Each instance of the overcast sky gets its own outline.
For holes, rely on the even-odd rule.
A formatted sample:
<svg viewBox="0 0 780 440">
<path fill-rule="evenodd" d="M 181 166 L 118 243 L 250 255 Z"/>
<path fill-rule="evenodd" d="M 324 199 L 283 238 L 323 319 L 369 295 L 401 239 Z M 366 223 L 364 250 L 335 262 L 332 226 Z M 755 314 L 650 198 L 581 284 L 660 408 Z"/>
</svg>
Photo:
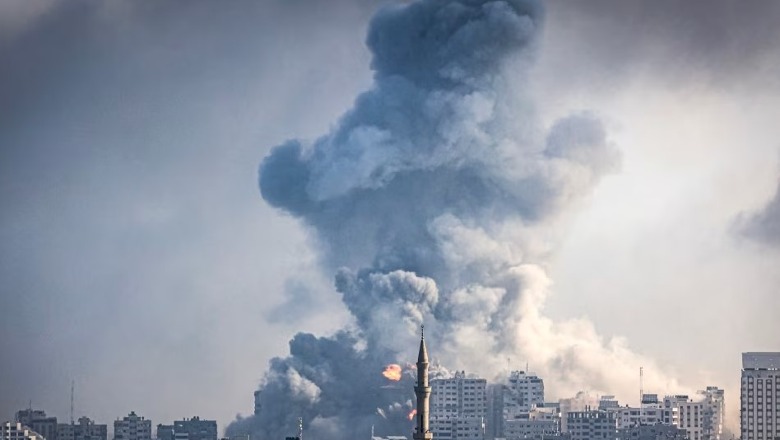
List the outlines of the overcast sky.
<svg viewBox="0 0 780 440">
<path fill-rule="evenodd" d="M 67 420 L 72 379 L 76 385 L 76 416 L 85 415 L 106 423 L 133 410 L 159 424 L 194 415 L 217 419 L 221 429 L 238 414 L 252 412 L 252 397 L 271 357 L 285 355 L 289 339 L 299 330 L 327 335 L 350 320 L 328 275 L 320 270 L 309 232 L 298 221 L 264 204 L 257 186 L 257 167 L 272 147 L 290 138 L 313 139 L 327 130 L 371 82 L 370 55 L 364 44 L 368 20 L 381 2 L 372 0 L 227 2 L 128 2 L 9 0 L 0 3 L 0 348 L 0 420 L 29 404 Z M 773 1 L 644 2 L 600 0 L 587 2 L 549 2 L 543 35 L 528 87 L 546 123 L 569 111 L 589 109 L 606 121 L 612 143 L 622 152 L 622 165 L 567 217 L 548 269 L 555 285 L 545 311 L 555 319 L 588 318 L 603 337 L 623 336 L 629 348 L 652 359 L 692 390 L 715 384 L 727 389 L 728 419 L 736 427 L 740 351 L 780 351 L 780 124 L 780 3 Z"/>
</svg>

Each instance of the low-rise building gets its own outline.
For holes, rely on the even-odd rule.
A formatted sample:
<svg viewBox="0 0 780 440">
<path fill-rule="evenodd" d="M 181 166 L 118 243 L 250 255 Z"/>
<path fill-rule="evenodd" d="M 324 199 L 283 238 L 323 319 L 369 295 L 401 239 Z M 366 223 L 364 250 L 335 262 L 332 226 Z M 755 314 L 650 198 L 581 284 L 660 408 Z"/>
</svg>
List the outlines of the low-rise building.
<svg viewBox="0 0 780 440">
<path fill-rule="evenodd" d="M 174 425 L 168 425 L 158 424 L 156 428 L 156 440 L 174 440 L 175 435 L 174 434 Z"/>
<path fill-rule="evenodd" d="M 129 415 L 124 417 L 123 419 L 114 421 L 114 440 L 151 440 L 151 420 L 149 420 L 137 415 L 133 410 Z"/>
<path fill-rule="evenodd" d="M 42 410 L 30 409 L 17 410 L 15 421 L 29 428 L 47 440 L 57 440 L 57 435 L 58 423 L 56 417 L 47 417 L 46 413 Z"/>
<path fill-rule="evenodd" d="M 57 435 L 58 440 L 107 440 L 107 425 L 103 424 L 97 424 L 87 417 L 80 417 L 77 424 L 58 424 Z"/>
<path fill-rule="evenodd" d="M 599 402 L 599 398 L 587 392 L 579 391 L 575 397 L 560 399 L 559 402 L 559 406 L 561 421 L 561 432 L 564 433 L 568 432 L 567 426 L 568 420 L 567 414 L 574 412 L 580 412 L 589 411 L 594 408 L 598 408 Z"/>
<path fill-rule="evenodd" d="M 659 424 L 653 425 L 643 425 L 635 426 L 618 430 L 618 440 L 688 440 L 687 432 L 675 426 Z"/>
<path fill-rule="evenodd" d="M 593 410 L 587 411 L 571 412 L 567 413 L 567 433 L 572 440 L 616 440 L 617 436 L 617 428 L 615 414 L 609 411 Z"/>
<path fill-rule="evenodd" d="M 178 421 L 174 421 L 173 425 L 157 425 L 157 440 L 217 440 L 217 423 L 213 420 L 203 420 L 196 416 L 189 419 L 185 418 Z"/>
<path fill-rule="evenodd" d="M 42 436 L 33 430 L 19 422 L 6 422 L 0 426 L 0 440 L 44 440 L 43 436 Z"/>
</svg>

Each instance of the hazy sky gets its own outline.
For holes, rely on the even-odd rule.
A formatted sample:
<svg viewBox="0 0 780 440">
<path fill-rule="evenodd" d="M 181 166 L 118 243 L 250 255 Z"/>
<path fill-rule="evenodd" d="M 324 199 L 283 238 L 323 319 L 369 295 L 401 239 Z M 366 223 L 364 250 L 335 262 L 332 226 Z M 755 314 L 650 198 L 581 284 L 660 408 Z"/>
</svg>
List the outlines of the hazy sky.
<svg viewBox="0 0 780 440">
<path fill-rule="evenodd" d="M 271 357 L 285 355 L 290 337 L 299 330 L 327 334 L 350 320 L 327 273 L 321 271 L 308 232 L 294 219 L 265 205 L 257 186 L 257 167 L 270 148 L 289 138 L 314 138 L 327 130 L 371 82 L 370 59 L 364 43 L 368 20 L 381 2 L 366 0 L 269 0 L 262 2 L 128 2 L 8 0 L 0 2 L 0 353 L 0 419 L 9 419 L 29 402 L 64 420 L 68 418 L 71 380 L 76 382 L 76 412 L 107 423 L 134 410 L 160 424 L 195 415 L 217 419 L 221 429 L 238 413 L 252 412 L 252 396 Z M 780 3 L 773 1 L 600 1 L 548 3 L 544 33 L 528 87 L 546 124 L 567 111 L 589 109 L 606 121 L 612 143 L 623 153 L 620 170 L 608 177 L 566 219 L 548 270 L 555 285 L 545 311 L 555 319 L 588 318 L 604 338 L 623 337 L 630 349 L 652 359 L 691 390 L 714 384 L 725 388 L 731 426 L 737 413 L 740 351 L 780 350 L 780 124 Z"/>
</svg>

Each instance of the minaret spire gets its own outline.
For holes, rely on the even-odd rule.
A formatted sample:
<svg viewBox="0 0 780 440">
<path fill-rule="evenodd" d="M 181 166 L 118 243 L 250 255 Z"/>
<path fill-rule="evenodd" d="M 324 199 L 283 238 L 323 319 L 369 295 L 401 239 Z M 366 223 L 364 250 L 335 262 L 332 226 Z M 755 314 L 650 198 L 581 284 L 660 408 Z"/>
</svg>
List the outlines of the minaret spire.
<svg viewBox="0 0 780 440">
<path fill-rule="evenodd" d="M 424 341 L 424 324 L 421 328 L 421 339 L 418 357 L 418 367 L 421 362 L 426 364 L 426 369 L 428 364 L 428 356 L 426 347 Z M 418 371 L 419 373 L 419 368 Z"/>
<path fill-rule="evenodd" d="M 432 391 L 428 381 L 428 356 L 424 338 L 424 326 L 421 326 L 421 337 L 420 346 L 417 363 L 417 384 L 414 388 L 417 400 L 417 414 L 416 412 L 417 425 L 413 437 L 414 440 L 432 440 L 433 434 L 429 428 L 429 399 Z"/>
</svg>

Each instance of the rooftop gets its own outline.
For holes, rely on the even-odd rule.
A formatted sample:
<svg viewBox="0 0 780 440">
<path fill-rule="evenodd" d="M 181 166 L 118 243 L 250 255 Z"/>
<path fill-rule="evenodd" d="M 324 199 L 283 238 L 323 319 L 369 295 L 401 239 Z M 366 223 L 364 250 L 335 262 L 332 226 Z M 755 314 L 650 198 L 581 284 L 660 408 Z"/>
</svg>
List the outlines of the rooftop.
<svg viewBox="0 0 780 440">
<path fill-rule="evenodd" d="M 743 369 L 748 370 L 780 370 L 780 352 L 746 352 L 742 354 L 742 361 Z"/>
</svg>

